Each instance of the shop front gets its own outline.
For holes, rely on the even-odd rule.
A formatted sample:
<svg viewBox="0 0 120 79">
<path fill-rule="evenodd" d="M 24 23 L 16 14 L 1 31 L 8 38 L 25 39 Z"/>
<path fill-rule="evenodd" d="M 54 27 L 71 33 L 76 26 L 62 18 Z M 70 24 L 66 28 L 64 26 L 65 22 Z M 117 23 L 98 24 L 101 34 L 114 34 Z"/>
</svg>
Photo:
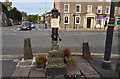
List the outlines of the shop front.
<svg viewBox="0 0 120 79">
<path fill-rule="evenodd" d="M 96 24 L 95 28 L 100 28 L 98 29 L 105 28 L 105 23 L 108 23 L 109 17 L 106 17 L 106 15 L 97 15 L 96 18 Z M 105 22 L 106 21 L 108 22 Z"/>
</svg>

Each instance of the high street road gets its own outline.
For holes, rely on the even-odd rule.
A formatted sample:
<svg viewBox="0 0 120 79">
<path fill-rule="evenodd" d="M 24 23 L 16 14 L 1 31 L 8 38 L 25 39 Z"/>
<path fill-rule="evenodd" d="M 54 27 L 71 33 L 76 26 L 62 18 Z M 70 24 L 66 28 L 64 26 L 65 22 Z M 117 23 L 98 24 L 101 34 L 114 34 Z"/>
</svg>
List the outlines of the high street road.
<svg viewBox="0 0 120 79">
<path fill-rule="evenodd" d="M 19 31 L 18 26 L 10 27 L 3 27 L 2 30 L 2 54 L 5 55 L 16 55 L 23 54 L 24 39 L 27 37 L 30 37 L 31 39 L 32 49 L 33 53 L 45 52 L 49 52 L 51 49 L 51 30 L 50 28 L 48 29 L 41 28 L 40 24 L 37 28 L 33 29 L 29 31 L 30 30 L 23 31 Z M 62 41 L 59 42 L 60 48 L 68 47 L 74 52 L 82 52 L 82 43 L 85 42 L 89 42 L 91 52 L 94 53 L 104 53 L 105 44 L 106 34 L 106 30 L 78 30 L 80 31 L 74 30 L 72 31 L 60 30 L 59 33 L 62 40 Z M 113 44 L 112 53 L 118 54 L 118 41 L 119 33 L 118 31 L 114 31 Z"/>
<path fill-rule="evenodd" d="M 43 25 L 38 25 L 36 28 L 29 31 L 19 31 L 18 26 L 4 27 L 2 29 L 2 42 L 1 41 L 0 43 L 2 43 L 2 48 L 2 52 L 0 56 L 1 56 L 6 59 L 4 56 L 7 55 L 19 55 L 23 54 L 24 39 L 27 37 L 30 37 L 31 39 L 32 49 L 33 53 L 48 52 L 51 50 L 51 29 L 44 29 Z M 63 41 L 59 42 L 60 48 L 68 47 L 71 48 L 72 51 L 77 53 L 82 52 L 82 43 L 85 42 L 89 42 L 90 47 L 90 51 L 93 53 L 104 53 L 105 42 L 106 36 L 106 30 L 78 30 L 80 31 L 74 30 L 70 30 L 68 31 L 64 30 L 60 30 L 59 33 L 62 40 Z M 13 59 L 15 58 L 11 58 L 7 57 L 8 60 L 4 60 L 0 61 L 1 63 L 2 61 L 2 69 L 3 69 L 2 73 L 3 77 L 9 77 L 15 69 L 16 63 L 13 63 Z M 118 41 L 118 37 L 120 37 L 120 35 L 119 31 L 114 31 L 113 44 L 112 50 L 112 54 L 118 54 L 118 46 L 119 42 Z"/>
</svg>

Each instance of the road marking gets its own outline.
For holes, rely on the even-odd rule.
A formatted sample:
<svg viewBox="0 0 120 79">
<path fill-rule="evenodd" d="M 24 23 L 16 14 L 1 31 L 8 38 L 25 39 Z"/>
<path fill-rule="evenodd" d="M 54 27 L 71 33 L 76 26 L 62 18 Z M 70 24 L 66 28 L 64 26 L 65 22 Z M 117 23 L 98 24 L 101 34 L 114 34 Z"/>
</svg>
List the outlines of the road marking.
<svg viewBox="0 0 120 79">
<path fill-rule="evenodd" d="M 24 55 L 22 54 L 18 54 L 20 55 L 0 55 L 0 57 L 19 57 Z M 91 55 L 99 56 L 103 56 L 105 54 L 103 53 L 91 53 Z M 76 52 L 72 52 L 71 55 L 82 55 L 82 53 Z M 43 54 L 48 55 L 48 53 L 33 53 L 34 56 L 38 55 L 42 55 Z M 119 54 L 111 54 L 111 56 L 116 56 L 114 57 L 119 56 L 120 56 Z"/>
</svg>

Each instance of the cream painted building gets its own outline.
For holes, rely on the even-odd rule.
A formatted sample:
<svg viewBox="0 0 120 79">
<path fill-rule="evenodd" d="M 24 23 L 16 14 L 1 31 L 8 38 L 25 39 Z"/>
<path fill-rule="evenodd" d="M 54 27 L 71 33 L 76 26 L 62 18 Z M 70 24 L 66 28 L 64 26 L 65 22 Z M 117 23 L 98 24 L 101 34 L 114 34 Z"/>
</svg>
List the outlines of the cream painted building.
<svg viewBox="0 0 120 79">
<path fill-rule="evenodd" d="M 60 27 L 67 28 L 104 28 L 105 22 L 105 21 L 109 22 L 110 8 L 111 3 L 110 0 L 54 0 L 56 9 L 58 9 L 59 13 L 60 11 L 61 18 Z M 116 10 L 118 9 L 117 7 Z"/>
</svg>

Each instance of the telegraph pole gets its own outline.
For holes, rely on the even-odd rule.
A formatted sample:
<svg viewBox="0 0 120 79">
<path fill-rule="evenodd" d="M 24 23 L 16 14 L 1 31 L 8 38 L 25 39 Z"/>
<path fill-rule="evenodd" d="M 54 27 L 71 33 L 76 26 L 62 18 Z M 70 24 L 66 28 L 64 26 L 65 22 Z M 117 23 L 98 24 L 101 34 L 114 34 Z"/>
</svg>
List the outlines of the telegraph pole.
<svg viewBox="0 0 120 79">
<path fill-rule="evenodd" d="M 113 39 L 113 35 L 115 22 L 114 14 L 115 8 L 115 4 L 114 0 L 111 0 L 111 4 L 110 17 L 109 21 L 106 35 L 106 39 L 105 48 L 104 59 L 102 63 L 102 68 L 106 69 L 110 69 L 111 67 L 111 58 L 110 60 L 111 55 L 112 43 Z"/>
</svg>

